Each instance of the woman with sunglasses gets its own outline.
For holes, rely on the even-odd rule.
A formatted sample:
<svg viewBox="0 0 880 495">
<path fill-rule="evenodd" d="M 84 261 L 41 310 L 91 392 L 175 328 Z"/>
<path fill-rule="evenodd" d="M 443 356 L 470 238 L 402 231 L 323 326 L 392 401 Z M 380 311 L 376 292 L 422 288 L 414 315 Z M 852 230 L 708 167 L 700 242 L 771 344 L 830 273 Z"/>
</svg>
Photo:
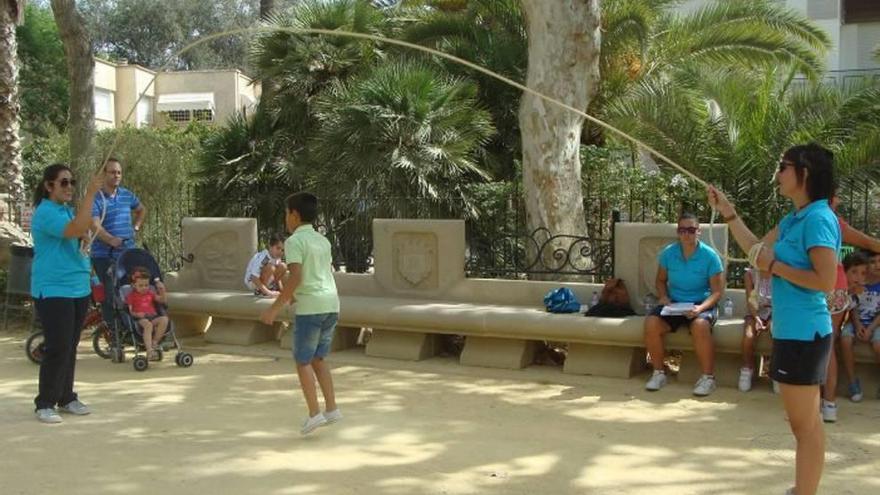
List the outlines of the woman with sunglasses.
<svg viewBox="0 0 880 495">
<path fill-rule="evenodd" d="M 31 279 L 31 290 L 36 310 L 44 330 L 46 351 L 40 366 L 38 395 L 35 399 L 37 420 L 46 423 L 61 423 L 59 411 L 77 415 L 89 414 L 89 408 L 78 400 L 77 394 L 73 391 L 76 351 L 88 305 L 90 290 L 90 259 L 80 251 L 80 239 L 86 237 L 92 224 L 91 207 L 96 193 L 102 184 L 103 176 L 99 174 L 89 183 L 85 197 L 80 202 L 76 212 L 68 205 L 73 199 L 76 182 L 73 178 L 70 167 L 64 164 L 54 164 L 47 167 L 34 193 L 34 211 L 31 228 L 34 242 L 34 256 Z"/>
<path fill-rule="evenodd" d="M 712 337 L 712 329 L 717 317 L 717 304 L 723 293 L 725 284 L 723 264 L 718 253 L 699 239 L 699 222 L 695 214 L 683 213 L 679 216 L 677 231 L 679 240 L 665 247 L 658 256 L 659 265 L 655 285 L 660 303 L 645 320 L 644 329 L 645 342 L 654 372 L 644 387 L 649 391 L 657 391 L 666 384 L 666 376 L 664 365 L 665 353 L 663 337 L 668 333 L 677 331 L 679 327 L 685 326 L 689 329 L 702 373 L 693 390 L 695 396 L 708 396 L 716 389 L 714 374 L 714 343 Z M 663 308 L 672 303 L 692 303 L 694 307 L 684 314 L 663 314 Z"/>
<path fill-rule="evenodd" d="M 776 176 L 780 193 L 792 201 L 794 208 L 765 239 L 757 259 L 757 268 L 772 275 L 773 309 L 773 346 L 770 376 L 779 383 L 784 408 L 797 443 L 795 486 L 786 492 L 791 495 L 814 495 L 817 491 L 824 464 L 825 444 L 823 425 L 818 413 L 820 406 L 820 385 L 824 383 L 832 347 L 832 321 L 825 294 L 834 289 L 837 277 L 837 258 L 841 245 L 841 230 L 836 216 L 829 204 L 835 190 L 832 152 L 816 144 L 791 147 L 783 155 Z M 711 186 L 707 190 L 710 205 L 723 216 L 739 246 L 747 253 L 760 241 L 738 216 L 735 208 L 722 192 Z"/>
</svg>

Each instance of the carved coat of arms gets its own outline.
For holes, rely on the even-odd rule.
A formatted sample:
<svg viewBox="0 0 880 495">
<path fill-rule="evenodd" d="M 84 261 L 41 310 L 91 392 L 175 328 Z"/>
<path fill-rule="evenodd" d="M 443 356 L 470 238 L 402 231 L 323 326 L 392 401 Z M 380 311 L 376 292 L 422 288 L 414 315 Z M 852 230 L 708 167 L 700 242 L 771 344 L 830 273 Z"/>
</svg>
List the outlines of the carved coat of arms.
<svg viewBox="0 0 880 495">
<path fill-rule="evenodd" d="M 431 242 L 425 239 L 413 237 L 403 240 L 397 247 L 397 269 L 401 276 L 408 282 L 414 286 L 418 286 L 422 282 L 431 276 L 435 262 L 435 249 Z"/>
</svg>

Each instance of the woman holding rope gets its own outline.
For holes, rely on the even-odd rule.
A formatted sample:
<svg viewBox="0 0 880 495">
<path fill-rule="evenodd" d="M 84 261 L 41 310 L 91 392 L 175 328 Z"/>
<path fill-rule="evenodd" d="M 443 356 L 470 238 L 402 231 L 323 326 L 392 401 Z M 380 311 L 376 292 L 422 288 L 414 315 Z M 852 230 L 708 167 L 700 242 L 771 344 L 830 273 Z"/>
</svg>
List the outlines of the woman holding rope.
<svg viewBox="0 0 880 495">
<path fill-rule="evenodd" d="M 765 239 L 769 246 L 764 246 L 739 217 L 734 207 L 722 192 L 711 186 L 707 190 L 710 205 L 724 217 L 736 241 L 758 268 L 772 275 L 773 310 L 771 378 L 779 382 L 784 406 L 797 445 L 795 486 L 786 492 L 790 495 L 811 495 L 816 494 L 824 465 L 825 445 L 823 426 L 818 413 L 820 405 L 820 385 L 825 382 L 831 347 L 832 322 L 825 295 L 836 287 L 837 257 L 841 244 L 841 233 L 837 218 L 829 204 L 835 189 L 832 153 L 816 143 L 792 147 L 783 154 L 776 176 L 780 193 L 792 201 L 794 208 Z"/>
<path fill-rule="evenodd" d="M 35 401 L 37 420 L 46 423 L 61 423 L 58 411 L 78 415 L 90 414 L 88 407 L 80 401 L 73 389 L 77 347 L 88 306 L 88 298 L 91 291 L 89 258 L 80 248 L 80 239 L 87 239 L 92 222 L 91 209 L 95 196 L 103 181 L 103 173 L 93 177 L 75 213 L 69 204 L 73 199 L 76 182 L 68 165 L 54 164 L 46 167 L 34 194 L 35 211 L 32 220 L 32 230 L 35 254 L 32 266 L 31 289 L 37 313 L 44 329 L 46 350 L 39 371 L 39 391 Z"/>
</svg>

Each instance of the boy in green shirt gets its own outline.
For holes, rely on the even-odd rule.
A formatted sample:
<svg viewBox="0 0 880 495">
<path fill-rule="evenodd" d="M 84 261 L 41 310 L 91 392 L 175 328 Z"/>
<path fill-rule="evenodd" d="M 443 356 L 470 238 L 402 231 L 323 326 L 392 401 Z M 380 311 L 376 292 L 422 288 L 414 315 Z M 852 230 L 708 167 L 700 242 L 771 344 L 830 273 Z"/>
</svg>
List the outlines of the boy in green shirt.
<svg viewBox="0 0 880 495">
<path fill-rule="evenodd" d="M 313 228 L 312 222 L 317 218 L 318 198 L 310 193 L 302 192 L 288 197 L 286 201 L 286 226 L 292 234 L 285 242 L 285 256 L 289 272 L 281 293 L 270 307 L 260 316 L 263 322 L 271 325 L 284 304 L 296 302 L 293 354 L 302 391 L 308 407 L 309 416 L 303 423 L 301 434 L 306 435 L 318 428 L 341 420 L 342 416 L 336 405 L 332 379 L 329 367 L 324 360 L 329 352 L 338 318 L 339 300 L 333 274 L 330 242 Z M 322 414 L 318 404 L 316 382 L 320 387 L 325 400 L 325 409 Z"/>
</svg>

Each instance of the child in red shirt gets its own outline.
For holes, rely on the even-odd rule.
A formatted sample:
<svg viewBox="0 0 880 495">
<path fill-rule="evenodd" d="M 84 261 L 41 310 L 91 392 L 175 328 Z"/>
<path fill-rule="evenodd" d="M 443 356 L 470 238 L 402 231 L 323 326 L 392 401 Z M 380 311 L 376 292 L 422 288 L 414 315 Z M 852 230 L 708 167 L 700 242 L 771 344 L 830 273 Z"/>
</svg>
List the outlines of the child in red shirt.
<svg viewBox="0 0 880 495">
<path fill-rule="evenodd" d="M 130 314 L 137 322 L 143 331 L 143 341 L 149 360 L 154 361 L 159 359 L 157 349 L 167 329 L 169 321 L 168 316 L 160 316 L 156 307 L 156 302 L 166 303 L 166 290 L 161 281 L 157 279 L 155 283 L 158 294 L 150 290 L 150 275 L 148 269 L 139 267 L 134 269 L 131 277 L 133 290 L 126 298 L 126 303 L 129 307 Z"/>
</svg>

